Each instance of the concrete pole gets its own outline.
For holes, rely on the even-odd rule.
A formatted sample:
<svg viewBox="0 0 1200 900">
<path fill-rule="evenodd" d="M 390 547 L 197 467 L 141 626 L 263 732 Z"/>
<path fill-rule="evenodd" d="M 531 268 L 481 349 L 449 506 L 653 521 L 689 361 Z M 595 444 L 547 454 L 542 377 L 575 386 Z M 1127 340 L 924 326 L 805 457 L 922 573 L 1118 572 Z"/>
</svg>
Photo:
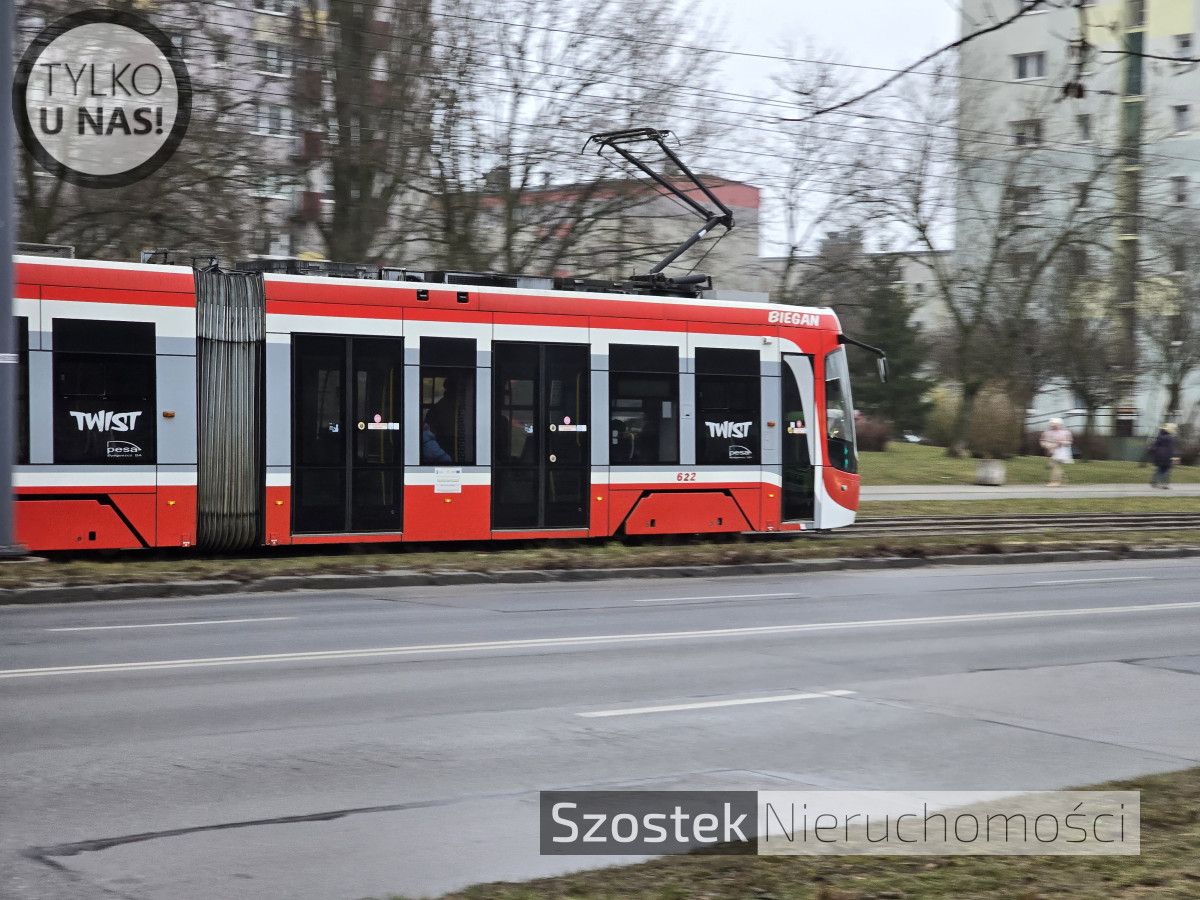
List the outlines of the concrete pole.
<svg viewBox="0 0 1200 900">
<path fill-rule="evenodd" d="M 1132 434 L 1138 364 L 1137 341 L 1138 312 L 1137 308 L 1140 267 L 1140 198 L 1142 186 L 1142 148 L 1145 116 L 1144 58 L 1148 3 L 1144 0 L 1125 0 L 1122 18 L 1122 41 L 1125 52 L 1121 68 L 1119 152 L 1116 199 L 1117 235 L 1113 262 L 1117 312 L 1120 325 L 1121 350 L 1118 359 L 1120 381 L 1116 414 L 1113 420 L 1113 435 L 1124 436 Z"/>
<path fill-rule="evenodd" d="M 13 38 L 15 31 L 14 0 L 0 0 L 0 68 L 0 558 L 22 555 L 23 550 L 16 545 L 13 526 L 13 470 L 15 455 L 15 378 L 17 370 L 13 292 L 14 288 L 13 258 L 16 236 L 14 193 L 14 144 L 16 137 L 12 112 L 12 82 L 14 73 Z"/>
</svg>

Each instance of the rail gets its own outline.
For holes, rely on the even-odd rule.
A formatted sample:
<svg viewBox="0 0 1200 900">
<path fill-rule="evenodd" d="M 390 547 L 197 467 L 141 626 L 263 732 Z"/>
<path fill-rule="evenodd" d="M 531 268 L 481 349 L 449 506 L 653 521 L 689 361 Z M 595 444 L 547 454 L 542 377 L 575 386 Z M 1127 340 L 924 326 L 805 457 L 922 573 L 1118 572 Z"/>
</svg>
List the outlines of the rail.
<svg viewBox="0 0 1200 900">
<path fill-rule="evenodd" d="M 1064 514 L 1053 514 L 1009 516 L 1001 515 L 870 517 L 860 518 L 855 526 L 846 530 L 844 534 L 858 536 L 979 534 L 1019 533 L 1043 530 L 1068 530 L 1077 529 L 1095 532 L 1134 532 L 1200 529 L 1200 513 Z"/>
</svg>

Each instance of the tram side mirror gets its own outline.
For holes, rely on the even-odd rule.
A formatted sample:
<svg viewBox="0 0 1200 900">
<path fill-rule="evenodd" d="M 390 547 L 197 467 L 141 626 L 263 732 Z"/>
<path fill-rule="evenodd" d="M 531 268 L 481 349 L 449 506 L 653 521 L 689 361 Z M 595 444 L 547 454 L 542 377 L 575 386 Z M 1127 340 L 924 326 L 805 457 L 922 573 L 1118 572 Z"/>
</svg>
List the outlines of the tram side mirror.
<svg viewBox="0 0 1200 900">
<path fill-rule="evenodd" d="M 887 383 L 889 378 L 889 366 L 887 358 L 885 356 L 877 357 L 877 369 L 879 378 L 882 383 Z"/>
</svg>

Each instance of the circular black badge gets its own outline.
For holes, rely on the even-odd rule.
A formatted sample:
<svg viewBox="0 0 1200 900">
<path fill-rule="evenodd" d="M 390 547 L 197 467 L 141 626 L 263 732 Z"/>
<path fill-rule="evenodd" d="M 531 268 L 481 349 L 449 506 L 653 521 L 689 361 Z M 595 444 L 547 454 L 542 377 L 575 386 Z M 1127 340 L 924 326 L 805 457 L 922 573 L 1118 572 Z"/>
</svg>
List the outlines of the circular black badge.
<svg viewBox="0 0 1200 900">
<path fill-rule="evenodd" d="M 125 11 L 97 8 L 68 15 L 46 27 L 27 48 L 16 70 L 13 87 L 14 118 L 25 148 L 45 170 L 69 182 L 87 188 L 110 188 L 130 185 L 159 169 L 180 146 L 189 125 L 192 103 L 191 83 L 182 54 L 166 34 L 141 17 Z"/>
</svg>

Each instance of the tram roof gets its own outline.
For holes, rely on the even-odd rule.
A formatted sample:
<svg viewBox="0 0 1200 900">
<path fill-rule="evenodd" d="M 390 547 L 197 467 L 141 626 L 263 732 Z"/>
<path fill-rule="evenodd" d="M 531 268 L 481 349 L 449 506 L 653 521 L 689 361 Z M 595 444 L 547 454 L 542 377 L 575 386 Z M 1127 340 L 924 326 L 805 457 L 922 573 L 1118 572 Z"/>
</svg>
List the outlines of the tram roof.
<svg viewBox="0 0 1200 900">
<path fill-rule="evenodd" d="M 696 297 L 624 291 L 580 290 L 546 287 L 524 287 L 449 281 L 389 280 L 375 278 L 352 278 L 330 275 L 263 272 L 264 278 L 267 283 L 307 284 L 346 288 L 378 290 L 411 290 L 466 291 L 480 296 L 499 297 L 506 296 L 545 300 L 548 304 L 567 298 L 577 302 L 611 302 L 678 306 L 682 309 L 697 308 L 716 310 L 777 312 L 797 315 L 832 316 L 837 323 L 836 312 L 830 308 L 789 304 Z M 14 259 L 17 264 L 64 269 L 96 269 L 191 277 L 195 269 L 189 266 L 66 258 L 31 255 L 17 255 Z M 460 273 L 469 276 L 473 273 Z"/>
</svg>

